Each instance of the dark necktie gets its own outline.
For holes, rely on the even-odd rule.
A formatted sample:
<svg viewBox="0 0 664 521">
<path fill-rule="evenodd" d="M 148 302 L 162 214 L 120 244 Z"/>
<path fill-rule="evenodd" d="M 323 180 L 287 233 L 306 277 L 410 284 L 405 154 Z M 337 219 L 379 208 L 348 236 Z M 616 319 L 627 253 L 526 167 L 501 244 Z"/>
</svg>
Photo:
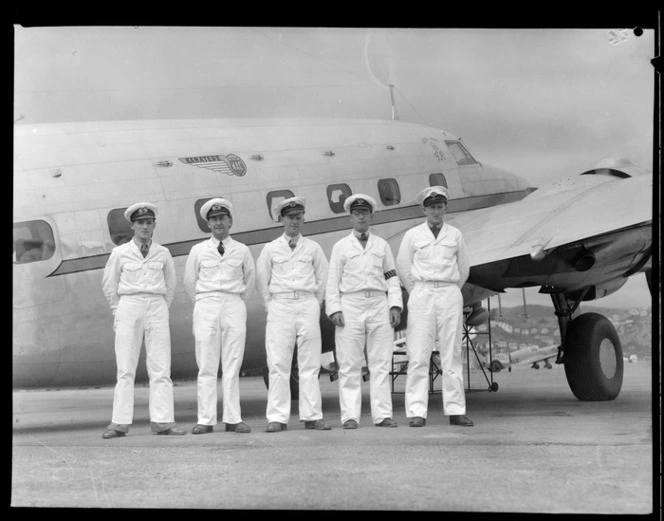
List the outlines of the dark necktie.
<svg viewBox="0 0 664 521">
<path fill-rule="evenodd" d="M 431 230 L 434 235 L 435 238 L 437 238 L 439 234 L 441 228 L 439 227 L 431 226 L 433 227 L 430 227 Z"/>
<path fill-rule="evenodd" d="M 222 257 L 224 256 L 225 250 L 222 242 L 221 241 L 219 242 L 218 251 Z"/>
<path fill-rule="evenodd" d="M 289 246 L 293 251 L 295 248 L 297 243 L 296 242 L 294 238 L 291 238 L 289 241 Z"/>
<path fill-rule="evenodd" d="M 358 238 L 363 248 L 367 247 L 366 246 L 366 243 L 368 239 L 368 235 L 367 234 L 363 232 Z"/>
<path fill-rule="evenodd" d="M 144 244 L 141 245 L 140 249 L 142 254 L 144 258 L 146 257 L 149 251 L 149 249 L 148 245 L 144 243 Z"/>
</svg>

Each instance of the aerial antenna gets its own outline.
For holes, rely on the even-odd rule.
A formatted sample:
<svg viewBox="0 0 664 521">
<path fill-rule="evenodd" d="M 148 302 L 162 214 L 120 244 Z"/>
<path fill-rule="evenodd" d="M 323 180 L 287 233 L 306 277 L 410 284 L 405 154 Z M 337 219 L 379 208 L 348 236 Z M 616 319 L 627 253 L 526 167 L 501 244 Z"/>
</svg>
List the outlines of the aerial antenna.
<svg viewBox="0 0 664 521">
<path fill-rule="evenodd" d="M 370 31 L 365 42 L 365 57 L 367 66 L 372 77 L 380 86 L 389 88 L 391 101 L 392 113 L 392 120 L 398 120 L 399 118 L 396 106 L 395 95 L 394 91 L 395 87 L 390 78 L 390 73 L 392 57 L 385 32 Z"/>
<path fill-rule="evenodd" d="M 396 105 L 394 93 L 394 85 L 390 83 L 389 85 L 392 107 L 392 120 L 397 120 L 399 119 L 396 107 Z"/>
</svg>

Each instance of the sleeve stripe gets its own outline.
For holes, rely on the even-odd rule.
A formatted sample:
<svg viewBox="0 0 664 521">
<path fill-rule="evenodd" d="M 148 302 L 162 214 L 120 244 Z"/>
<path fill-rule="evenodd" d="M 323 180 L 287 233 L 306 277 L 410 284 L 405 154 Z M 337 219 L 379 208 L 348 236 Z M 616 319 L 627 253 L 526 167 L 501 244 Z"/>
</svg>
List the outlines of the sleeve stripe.
<svg viewBox="0 0 664 521">
<path fill-rule="evenodd" d="M 396 276 L 397 274 L 396 270 L 391 270 L 389 271 L 384 273 L 384 276 L 386 280 L 390 279 L 392 277 Z"/>
</svg>

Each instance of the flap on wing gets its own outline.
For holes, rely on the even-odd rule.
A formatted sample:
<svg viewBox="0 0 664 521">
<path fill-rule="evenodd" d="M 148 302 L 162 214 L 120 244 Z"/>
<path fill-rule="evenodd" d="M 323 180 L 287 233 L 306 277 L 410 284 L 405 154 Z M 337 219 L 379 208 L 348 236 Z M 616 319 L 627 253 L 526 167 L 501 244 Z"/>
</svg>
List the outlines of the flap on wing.
<svg viewBox="0 0 664 521">
<path fill-rule="evenodd" d="M 471 267 L 530 254 L 535 260 L 543 259 L 548 251 L 556 247 L 646 222 L 652 221 L 652 176 L 646 176 L 608 181 L 604 179 L 592 180 L 593 176 L 588 176 L 591 180 L 577 183 L 573 187 L 560 185 L 561 189 L 545 189 L 540 193 L 536 192 L 520 201 L 499 206 L 449 216 L 448 222 L 462 231 L 469 252 Z"/>
</svg>

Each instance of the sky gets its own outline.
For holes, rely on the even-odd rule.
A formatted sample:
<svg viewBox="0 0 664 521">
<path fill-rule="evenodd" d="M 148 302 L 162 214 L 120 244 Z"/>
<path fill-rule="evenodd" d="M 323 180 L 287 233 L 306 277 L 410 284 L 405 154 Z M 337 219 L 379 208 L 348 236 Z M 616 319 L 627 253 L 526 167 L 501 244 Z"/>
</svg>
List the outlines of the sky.
<svg viewBox="0 0 664 521">
<path fill-rule="evenodd" d="M 477 160 L 514 172 L 538 187 L 588 170 L 604 157 L 625 158 L 652 169 L 653 144 L 654 70 L 650 62 L 654 56 L 655 32 L 647 28 L 639 36 L 631 28 L 575 29 L 382 29 L 378 28 L 71 26 L 25 28 L 14 26 L 14 121 L 18 124 L 73 121 L 248 117 L 338 117 L 392 119 L 392 109 L 389 84 L 393 85 L 398 119 L 444 129 L 461 138 Z M 650 305 L 650 296 L 643 275 L 632 278 L 619 292 L 592 304 L 621 307 Z M 502 306 L 522 305 L 522 290 L 515 290 L 502 298 Z M 528 289 L 528 302 L 550 305 L 550 299 Z"/>
</svg>

